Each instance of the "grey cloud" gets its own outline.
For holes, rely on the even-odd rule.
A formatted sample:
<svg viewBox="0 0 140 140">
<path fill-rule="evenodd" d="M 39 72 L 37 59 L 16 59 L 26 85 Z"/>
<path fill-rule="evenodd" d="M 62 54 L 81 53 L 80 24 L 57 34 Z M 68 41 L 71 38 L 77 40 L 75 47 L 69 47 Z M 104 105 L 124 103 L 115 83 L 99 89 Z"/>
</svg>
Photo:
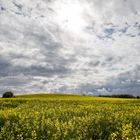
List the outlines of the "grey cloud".
<svg viewBox="0 0 140 140">
<path fill-rule="evenodd" d="M 135 37 L 140 36 L 140 24 L 137 22 L 133 23 L 135 24 L 129 25 L 126 23 L 124 23 L 124 24 L 120 26 L 121 25 L 116 25 L 112 23 L 106 23 L 102 25 L 101 26 L 102 30 L 100 31 L 97 30 L 97 32 L 94 28 L 96 27 L 87 27 L 86 31 L 92 33 L 90 34 L 95 34 L 99 39 L 104 40 L 109 39 L 114 40 L 116 39 L 116 35 L 120 37 L 124 36 Z"/>
<path fill-rule="evenodd" d="M 20 4 L 18 4 L 13 1 L 13 4 L 16 6 L 19 11 L 22 11 L 22 5 Z"/>
<path fill-rule="evenodd" d="M 120 74 L 117 78 L 113 78 L 109 80 L 109 79 L 107 80 L 111 83 L 109 84 L 108 84 L 104 87 L 108 88 L 107 87 L 112 89 L 112 91 L 122 93 L 126 93 L 138 95 L 140 94 L 139 89 L 140 91 L 140 67 L 138 64 L 136 67 L 131 70 Z"/>
<path fill-rule="evenodd" d="M 0 3 L 0 12 L 5 11 L 5 9 Z"/>
<path fill-rule="evenodd" d="M 26 25 L 24 22 L 23 26 L 20 27 L 20 34 L 25 37 L 20 41 L 19 47 L 18 45 L 17 47 L 20 51 L 20 47 L 24 47 L 23 52 L 18 53 L 18 52 L 12 50 L 12 52 L 8 51 L 8 54 L 2 54 L 3 56 L 8 55 L 6 59 L 10 59 L 8 60 L 12 62 L 10 70 L 14 73 L 18 73 L 17 74 L 21 73 L 30 75 L 34 75 L 51 76 L 51 75 L 70 72 L 70 68 L 69 70 L 66 68 L 69 62 L 70 63 L 75 60 L 73 59 L 69 60 L 62 57 L 59 51 L 59 49 L 63 47 L 60 43 L 54 42 L 50 34 L 49 35 L 47 31 L 45 31 L 43 27 L 36 25 Z M 13 43 L 16 43 L 17 40 L 18 42 L 18 36 L 19 32 L 18 30 L 14 30 L 15 27 L 13 26 L 8 26 L 4 25 L 2 26 L 1 27 L 1 39 L 2 37 L 4 42 L 6 40 L 13 41 Z M 26 49 L 27 47 L 29 52 L 30 51 L 30 47 L 32 49 L 37 48 L 41 54 L 37 54 L 37 53 L 32 55 L 26 51 Z M 21 59 L 23 64 L 20 64 L 20 66 L 16 65 L 17 66 L 12 66 L 15 63 L 20 62 Z M 42 55 L 43 59 L 37 60 L 35 59 L 39 59 L 34 55 Z M 29 68 L 23 68 L 26 67 L 26 61 L 30 62 L 31 60 L 31 65 L 27 67 Z M 30 41 L 31 42 L 33 46 L 31 47 L 29 45 Z M 33 60 L 36 60 L 36 64 L 32 63 Z M 45 66 L 40 66 L 41 63 L 45 64 Z"/>
<path fill-rule="evenodd" d="M 97 85 L 93 83 L 82 84 L 77 87 L 77 91 L 79 91 L 79 93 L 88 93 L 93 95 L 97 95 L 101 94 L 105 95 L 106 94 L 122 94 L 120 93 L 125 94 L 131 94 L 136 95 L 134 96 L 140 95 L 140 67 L 139 65 L 137 66 L 133 69 L 127 72 L 121 73 L 118 77 L 107 79 L 107 82 L 100 85 Z"/>
<path fill-rule="evenodd" d="M 7 75 L 9 72 L 9 70 L 11 66 L 11 64 L 7 61 L 1 57 L 0 58 L 0 77 L 7 76 Z"/>
</svg>

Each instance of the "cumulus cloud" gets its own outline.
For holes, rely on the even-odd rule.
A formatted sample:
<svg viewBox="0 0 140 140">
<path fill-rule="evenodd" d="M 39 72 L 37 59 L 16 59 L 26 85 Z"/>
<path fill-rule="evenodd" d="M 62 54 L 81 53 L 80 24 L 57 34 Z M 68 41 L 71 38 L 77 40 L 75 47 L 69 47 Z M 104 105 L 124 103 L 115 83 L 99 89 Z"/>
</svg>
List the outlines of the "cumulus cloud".
<svg viewBox="0 0 140 140">
<path fill-rule="evenodd" d="M 59 93 L 95 94 L 130 93 L 130 94 L 139 95 L 140 83 L 140 72 L 139 74 L 140 67 L 140 44 L 140 2 L 137 0 L 120 0 L 116 1 L 110 0 L 66 0 L 68 1 L 60 0 L 40 0 L 36 2 L 31 0 L 8 0 L 10 1 L 1 0 L 0 3 L 0 84 L 0 91 L 2 92 L 6 90 L 12 90 L 18 93 L 61 92 Z"/>
</svg>

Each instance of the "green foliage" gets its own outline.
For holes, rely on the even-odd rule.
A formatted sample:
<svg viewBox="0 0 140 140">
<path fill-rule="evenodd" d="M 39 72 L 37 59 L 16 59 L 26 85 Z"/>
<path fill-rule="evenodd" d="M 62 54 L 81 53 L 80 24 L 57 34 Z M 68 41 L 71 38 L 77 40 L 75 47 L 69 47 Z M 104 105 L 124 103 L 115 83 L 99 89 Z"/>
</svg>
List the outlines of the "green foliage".
<svg viewBox="0 0 140 140">
<path fill-rule="evenodd" d="M 135 98 L 135 96 L 128 94 L 116 94 L 112 95 L 99 95 L 99 97 L 105 97 L 118 98 Z"/>
<path fill-rule="evenodd" d="M 19 96 L 16 98 L 4 99 L 0 99 L 0 140 L 54 140 L 140 140 L 140 99 L 119 99 L 115 98 L 113 99 L 109 98 L 97 97 L 79 96 L 65 95 L 29 95 L 27 96 Z"/>
<path fill-rule="evenodd" d="M 7 92 L 5 92 L 2 97 L 5 98 L 10 98 L 14 97 L 14 96 L 13 92 L 9 91 Z"/>
</svg>

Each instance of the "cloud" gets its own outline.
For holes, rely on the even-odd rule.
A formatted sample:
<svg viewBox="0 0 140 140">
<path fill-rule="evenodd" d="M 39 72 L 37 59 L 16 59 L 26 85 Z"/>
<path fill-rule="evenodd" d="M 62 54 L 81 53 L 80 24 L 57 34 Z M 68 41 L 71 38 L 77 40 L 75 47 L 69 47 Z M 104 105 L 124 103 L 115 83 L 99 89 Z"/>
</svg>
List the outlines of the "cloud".
<svg viewBox="0 0 140 140">
<path fill-rule="evenodd" d="M 79 93 L 96 94 L 129 93 L 138 95 L 140 87 L 140 75 L 139 71 L 140 59 L 140 22 L 140 2 L 136 0 L 121 0 L 117 1 L 109 0 L 70 0 L 66 1 L 62 0 L 53 1 L 49 0 L 46 1 L 40 0 L 36 2 L 24 0 L 19 1 L 15 0 L 6 1 L 2 0 L 0 2 L 0 83 L 1 81 L 0 91 L 11 90 L 15 91 L 17 93 L 52 92 L 71 93 Z"/>
</svg>

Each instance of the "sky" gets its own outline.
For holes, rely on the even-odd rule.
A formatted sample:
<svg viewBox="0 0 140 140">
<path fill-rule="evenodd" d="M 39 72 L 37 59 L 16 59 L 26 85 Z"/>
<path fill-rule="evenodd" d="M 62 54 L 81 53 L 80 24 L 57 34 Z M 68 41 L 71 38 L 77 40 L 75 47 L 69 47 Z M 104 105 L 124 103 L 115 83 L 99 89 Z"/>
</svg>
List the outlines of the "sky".
<svg viewBox="0 0 140 140">
<path fill-rule="evenodd" d="M 127 94 L 140 95 L 140 0 L 59 0 L 9 0 L 0 0 L 0 95 L 5 91 L 12 91 L 17 94 L 38 93 L 66 93 L 94 95 L 109 94 Z"/>
</svg>

